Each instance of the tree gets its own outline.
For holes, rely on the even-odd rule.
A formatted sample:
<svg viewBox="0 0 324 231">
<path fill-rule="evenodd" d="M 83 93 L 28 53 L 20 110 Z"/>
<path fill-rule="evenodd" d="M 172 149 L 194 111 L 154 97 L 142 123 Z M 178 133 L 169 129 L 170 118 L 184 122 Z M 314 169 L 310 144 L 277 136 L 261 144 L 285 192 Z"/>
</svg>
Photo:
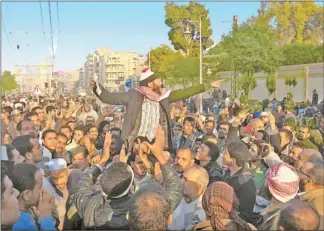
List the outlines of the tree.
<svg viewBox="0 0 324 231">
<path fill-rule="evenodd" d="M 211 23 L 208 17 L 209 11 L 205 9 L 205 6 L 199 3 L 194 2 L 190 2 L 189 5 L 181 5 L 179 6 L 174 3 L 167 3 L 165 7 L 166 14 L 166 18 L 165 22 L 168 27 L 170 27 L 169 35 L 169 39 L 174 47 L 174 49 L 186 55 L 199 56 L 199 41 L 195 41 L 194 38 L 195 35 L 199 37 L 199 25 L 196 23 L 190 24 L 189 21 L 194 21 L 198 22 L 201 16 L 202 22 L 202 41 L 203 49 L 205 50 L 213 44 L 213 42 L 210 38 L 212 34 Z M 189 30 L 192 34 L 189 36 L 185 36 L 183 32 Z"/>
<path fill-rule="evenodd" d="M 280 52 L 276 45 L 276 36 L 269 24 L 268 18 L 265 16 L 260 16 L 252 20 L 248 21 L 242 25 L 236 33 L 231 33 L 223 39 L 219 45 L 212 49 L 211 54 L 218 54 L 222 52 L 226 52 L 228 56 L 224 56 L 223 62 L 227 63 L 226 66 L 230 66 L 231 71 L 236 71 L 242 74 L 242 78 L 238 80 L 238 87 L 242 89 L 247 96 L 256 86 L 256 81 L 254 77 L 255 72 L 263 71 L 272 76 L 279 67 L 280 61 Z"/>
<path fill-rule="evenodd" d="M 270 2 L 270 10 L 276 24 L 277 31 L 280 37 L 279 41 L 279 45 L 283 45 L 293 43 L 302 43 L 305 39 L 304 35 L 305 27 L 309 21 L 317 14 L 319 13 L 323 14 L 323 7 L 317 6 L 314 1 L 310 1 L 306 2 L 303 1 L 299 2 Z"/>
<path fill-rule="evenodd" d="M 5 71 L 2 76 L 1 80 L 2 90 L 5 91 L 9 91 L 17 89 L 19 86 L 16 82 L 14 74 L 13 76 L 10 71 Z"/>
<path fill-rule="evenodd" d="M 268 75 L 266 79 L 266 86 L 269 93 L 269 97 L 270 96 L 275 92 L 276 88 L 275 76 L 273 75 Z"/>
<path fill-rule="evenodd" d="M 155 48 L 150 51 L 150 62 L 152 71 L 154 72 L 162 78 L 166 79 L 171 76 L 169 76 L 171 69 L 174 68 L 174 63 L 175 61 L 180 55 L 169 47 L 168 45 L 162 45 L 156 48 Z"/>
<path fill-rule="evenodd" d="M 290 44 L 280 47 L 281 53 L 282 54 L 281 65 L 292 65 L 303 64 L 312 63 L 323 62 L 323 53 L 324 45 L 323 43 L 318 45 L 312 44 Z"/>
<path fill-rule="evenodd" d="M 188 86 L 189 84 L 194 85 L 199 83 L 199 59 L 196 57 L 185 56 L 181 56 L 176 59 L 174 63 L 174 67 L 171 71 L 168 80 L 170 84 L 170 85 L 179 84 L 180 84 L 184 87 Z"/>
</svg>

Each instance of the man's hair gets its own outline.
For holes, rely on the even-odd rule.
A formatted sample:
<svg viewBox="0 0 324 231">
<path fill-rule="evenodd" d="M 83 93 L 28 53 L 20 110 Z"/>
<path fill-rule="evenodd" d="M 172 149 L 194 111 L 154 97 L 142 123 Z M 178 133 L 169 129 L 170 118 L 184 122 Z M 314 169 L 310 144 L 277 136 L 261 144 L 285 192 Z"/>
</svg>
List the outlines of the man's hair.
<svg viewBox="0 0 324 231">
<path fill-rule="evenodd" d="M 13 109 L 11 106 L 6 106 L 2 108 L 2 110 L 10 114 L 12 113 Z"/>
<path fill-rule="evenodd" d="M 320 223 L 320 217 L 317 211 L 305 202 L 301 200 L 297 199 L 293 199 L 288 202 L 280 209 L 277 227 L 279 229 L 280 225 L 281 226 L 286 230 L 318 230 Z"/>
<path fill-rule="evenodd" d="M 77 126 L 74 130 L 74 132 L 78 130 L 78 131 L 82 131 L 84 136 L 86 133 L 85 129 L 87 129 L 85 127 L 81 126 Z"/>
<path fill-rule="evenodd" d="M 77 154 L 82 153 L 84 158 L 87 158 L 89 154 L 89 153 L 86 147 L 82 146 L 78 146 L 80 147 L 77 147 L 71 150 L 71 152 L 72 156 Z"/>
<path fill-rule="evenodd" d="M 306 125 L 303 125 L 299 128 L 307 129 L 308 131 L 309 134 L 310 132 L 310 127 Z"/>
<path fill-rule="evenodd" d="M 12 151 L 16 149 L 12 144 L 7 144 L 5 145 L 6 147 L 8 160 L 12 160 L 13 158 L 13 156 Z"/>
<path fill-rule="evenodd" d="M 19 136 L 14 139 L 12 143 L 12 144 L 19 152 L 23 157 L 26 157 L 26 153 L 28 152 L 32 152 L 33 146 L 33 145 L 30 141 L 32 138 L 33 137 L 29 135 L 25 135 L 23 136 Z"/>
<path fill-rule="evenodd" d="M 71 132 L 72 132 L 71 128 L 67 125 L 62 126 L 60 129 L 60 133 L 62 130 L 63 129 L 67 129 Z"/>
<path fill-rule="evenodd" d="M 38 116 L 39 115 L 35 112 L 29 112 L 25 114 L 24 119 L 25 120 L 30 120 L 30 117 L 34 116 Z"/>
<path fill-rule="evenodd" d="M 46 114 L 47 114 L 52 111 L 56 109 L 54 106 L 47 106 L 46 109 Z"/>
<path fill-rule="evenodd" d="M 288 138 L 288 139 L 290 143 L 293 139 L 293 133 L 287 129 L 281 129 L 280 132 L 284 133 L 287 138 Z"/>
<path fill-rule="evenodd" d="M 302 149 L 306 148 L 305 147 L 303 143 L 298 141 L 299 142 L 294 142 L 292 146 L 292 147 L 296 147 Z"/>
<path fill-rule="evenodd" d="M 32 112 L 37 112 L 35 111 L 39 109 L 43 110 L 43 108 L 39 106 L 35 106 L 37 107 L 33 107 L 31 111 Z"/>
<path fill-rule="evenodd" d="M 1 161 L 1 197 L 3 200 L 3 194 L 6 189 L 4 183 L 4 179 L 8 174 L 7 170 L 8 172 L 8 170 L 6 166 Z"/>
<path fill-rule="evenodd" d="M 62 136 L 60 137 L 64 137 L 68 142 L 68 137 L 64 134 L 60 132 L 60 133 L 57 134 L 57 137 Z"/>
<path fill-rule="evenodd" d="M 15 188 L 21 193 L 26 190 L 33 190 L 35 186 L 35 173 L 39 170 L 35 165 L 26 163 L 19 163 L 14 166 L 12 179 L 14 187 Z"/>
<path fill-rule="evenodd" d="M 209 141 L 208 141 L 204 143 L 207 147 L 208 146 L 209 149 L 208 156 L 211 157 L 211 161 L 216 161 L 218 158 L 220 154 L 220 151 L 217 145 Z"/>
<path fill-rule="evenodd" d="M 92 125 L 86 128 L 89 130 L 87 130 L 89 133 L 90 129 L 95 128 L 98 130 L 98 127 L 96 125 Z"/>
<path fill-rule="evenodd" d="M 187 121 L 193 125 L 194 125 L 195 121 L 196 120 L 192 117 L 190 116 L 186 116 L 188 117 L 185 117 L 183 121 L 183 126 Z"/>
<path fill-rule="evenodd" d="M 126 191 L 126 190 L 132 182 L 132 174 L 129 170 L 129 169 L 128 165 L 122 162 L 116 162 L 118 163 L 114 163 L 102 172 L 102 175 L 100 179 L 100 184 L 104 193 L 108 195 L 108 197 L 115 197 L 121 195 L 122 193 Z"/>
<path fill-rule="evenodd" d="M 168 218 L 170 214 L 170 205 L 168 200 L 164 193 L 164 190 L 162 186 L 156 183 L 151 184 L 147 185 L 136 192 L 132 197 L 129 210 L 129 214 L 130 230 L 167 230 L 168 222 Z"/>
<path fill-rule="evenodd" d="M 262 130 L 259 130 L 256 132 L 261 133 L 262 133 L 263 137 L 262 135 L 262 140 L 266 142 L 266 143 L 270 143 L 270 136 L 266 131 Z"/>
<path fill-rule="evenodd" d="M 243 167 L 245 163 L 249 160 L 249 152 L 248 147 L 244 143 L 239 140 L 235 140 L 228 143 L 227 148 L 229 155 L 236 160 L 236 162 L 237 166 L 242 167 Z"/>
<path fill-rule="evenodd" d="M 25 122 L 32 122 L 29 120 L 22 120 L 18 122 L 16 126 L 18 132 L 19 130 L 19 133 L 22 129 L 22 124 Z"/>
<path fill-rule="evenodd" d="M 44 140 L 46 138 L 47 134 L 51 133 L 55 133 L 57 135 L 56 131 L 52 129 L 47 129 L 49 130 L 45 130 L 42 134 L 42 137 L 40 137 Z"/>
<path fill-rule="evenodd" d="M 306 162 L 308 162 L 312 163 L 314 166 L 314 167 L 310 169 L 305 173 L 310 177 L 314 184 L 324 186 L 324 161 L 323 161 L 316 159 L 312 159 L 311 157 L 311 159 Z"/>
<path fill-rule="evenodd" d="M 227 121 L 221 121 L 218 125 L 219 128 L 222 124 L 223 125 L 230 127 L 232 125 Z"/>
</svg>

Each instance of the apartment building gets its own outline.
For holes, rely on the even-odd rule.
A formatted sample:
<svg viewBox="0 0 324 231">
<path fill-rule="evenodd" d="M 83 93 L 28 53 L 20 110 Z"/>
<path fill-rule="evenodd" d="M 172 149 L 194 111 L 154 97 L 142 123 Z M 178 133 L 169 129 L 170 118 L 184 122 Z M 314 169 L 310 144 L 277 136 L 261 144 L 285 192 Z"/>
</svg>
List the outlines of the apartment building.
<svg viewBox="0 0 324 231">
<path fill-rule="evenodd" d="M 84 66 L 84 70 L 83 79 L 84 87 L 87 87 L 90 80 L 93 77 L 94 73 L 98 75 L 100 83 L 108 90 L 112 92 L 117 92 L 124 88 L 123 87 L 124 83 L 129 79 L 135 76 L 139 76 L 144 66 L 145 57 L 137 52 L 129 51 L 114 51 L 104 48 L 97 48 L 95 52 L 87 56 L 87 60 Z"/>
</svg>

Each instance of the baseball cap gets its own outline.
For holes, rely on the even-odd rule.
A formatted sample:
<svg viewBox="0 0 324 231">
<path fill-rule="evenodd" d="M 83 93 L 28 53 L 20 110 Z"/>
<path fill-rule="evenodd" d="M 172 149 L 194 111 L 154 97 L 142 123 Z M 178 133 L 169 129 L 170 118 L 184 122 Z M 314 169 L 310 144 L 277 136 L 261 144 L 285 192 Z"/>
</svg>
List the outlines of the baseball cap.
<svg viewBox="0 0 324 231">
<path fill-rule="evenodd" d="M 22 112 L 16 109 L 12 111 L 11 116 L 15 116 L 21 114 L 22 114 Z"/>
</svg>

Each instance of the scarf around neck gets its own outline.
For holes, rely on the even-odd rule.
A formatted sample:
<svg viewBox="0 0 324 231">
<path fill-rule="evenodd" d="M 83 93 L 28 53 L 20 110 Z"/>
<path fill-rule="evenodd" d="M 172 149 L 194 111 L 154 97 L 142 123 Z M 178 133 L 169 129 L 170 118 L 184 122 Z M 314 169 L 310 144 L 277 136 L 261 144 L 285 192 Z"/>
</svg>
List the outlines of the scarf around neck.
<svg viewBox="0 0 324 231">
<path fill-rule="evenodd" d="M 153 89 L 144 86 L 140 86 L 135 89 L 135 90 L 139 92 L 145 96 L 147 98 L 152 101 L 160 102 L 162 100 L 168 97 L 170 97 L 169 96 L 171 92 L 169 89 L 162 88 L 161 90 L 162 94 L 160 95 L 152 90 Z"/>
</svg>

